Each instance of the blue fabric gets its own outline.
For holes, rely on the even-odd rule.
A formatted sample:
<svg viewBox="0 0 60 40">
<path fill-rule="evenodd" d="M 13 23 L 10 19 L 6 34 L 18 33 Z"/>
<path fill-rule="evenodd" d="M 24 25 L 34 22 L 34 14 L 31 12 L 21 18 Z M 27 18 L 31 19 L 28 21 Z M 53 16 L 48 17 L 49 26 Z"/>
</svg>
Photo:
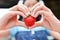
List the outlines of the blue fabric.
<svg viewBox="0 0 60 40">
<path fill-rule="evenodd" d="M 23 31 L 17 32 L 16 37 L 15 35 L 16 40 L 34 40 L 32 39 L 37 40 L 48 40 L 47 35 L 44 30 L 39 30 L 41 31 L 33 31 L 36 33 L 32 34 L 32 31 Z"/>
<path fill-rule="evenodd" d="M 29 31 L 29 30 L 23 27 L 17 26 L 16 26 L 10 29 L 10 34 L 13 38 L 15 36 L 17 32 L 24 31 Z M 44 30 L 48 36 L 49 33 L 48 32 L 48 30 L 47 30 L 43 27 L 39 26 L 41 27 L 37 27 L 30 30 L 33 31 L 35 31 Z"/>
<path fill-rule="evenodd" d="M 17 32 L 20 31 L 26 31 L 28 30 L 23 27 L 17 26 L 14 27 L 9 30 L 11 37 L 14 37 Z"/>
<path fill-rule="evenodd" d="M 18 27 L 13 27 L 15 28 L 12 28 L 9 30 L 10 34 L 11 37 L 15 36 L 15 35 L 18 31 Z"/>
<path fill-rule="evenodd" d="M 40 30 L 42 31 L 36 31 L 36 35 L 35 33 L 36 37 L 36 40 L 48 40 L 47 36 L 48 36 L 44 30 Z"/>
</svg>

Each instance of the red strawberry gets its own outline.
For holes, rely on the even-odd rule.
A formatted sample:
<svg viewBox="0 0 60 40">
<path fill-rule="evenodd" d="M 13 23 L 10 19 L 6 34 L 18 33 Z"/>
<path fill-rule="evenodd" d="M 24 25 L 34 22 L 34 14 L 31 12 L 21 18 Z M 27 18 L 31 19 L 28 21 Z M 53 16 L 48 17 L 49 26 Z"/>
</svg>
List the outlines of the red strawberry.
<svg viewBox="0 0 60 40">
<path fill-rule="evenodd" d="M 29 28 L 34 25 L 34 24 L 36 20 L 34 17 L 30 16 L 29 16 L 25 18 L 24 17 L 24 21 L 27 27 L 28 28 Z"/>
</svg>

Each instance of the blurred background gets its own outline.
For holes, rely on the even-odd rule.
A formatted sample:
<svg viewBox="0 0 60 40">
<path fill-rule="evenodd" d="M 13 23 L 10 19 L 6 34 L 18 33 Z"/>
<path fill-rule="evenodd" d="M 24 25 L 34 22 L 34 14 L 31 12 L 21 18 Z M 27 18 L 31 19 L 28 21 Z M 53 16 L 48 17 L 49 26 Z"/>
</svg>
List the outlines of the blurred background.
<svg viewBox="0 0 60 40">
<path fill-rule="evenodd" d="M 50 8 L 58 19 L 60 19 L 60 0 L 42 0 L 44 1 L 46 6 Z M 19 0 L 0 0 L 0 8 L 9 8 L 17 4 Z"/>
<path fill-rule="evenodd" d="M 51 9 L 55 16 L 60 20 L 60 0 L 42 0 L 44 1 L 46 6 Z M 5 13 L 6 11 L 7 13 L 8 8 L 9 8 L 17 4 L 18 4 L 19 0 L 0 0 L 0 17 L 4 15 Z M 14 40 L 13 38 L 12 40 Z"/>
</svg>

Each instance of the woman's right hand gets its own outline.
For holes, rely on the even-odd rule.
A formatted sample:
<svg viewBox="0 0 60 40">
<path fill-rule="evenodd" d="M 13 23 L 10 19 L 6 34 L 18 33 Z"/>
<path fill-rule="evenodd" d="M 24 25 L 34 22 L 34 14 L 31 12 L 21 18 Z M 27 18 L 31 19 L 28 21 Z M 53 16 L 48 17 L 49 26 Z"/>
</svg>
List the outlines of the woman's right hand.
<svg viewBox="0 0 60 40">
<path fill-rule="evenodd" d="M 17 5 L 11 8 L 10 8 L 9 12 L 2 17 L 1 19 L 0 17 L 0 29 L 7 29 L 12 27 L 13 26 L 20 25 L 21 26 L 25 26 L 24 22 L 20 21 L 17 20 L 17 15 L 19 15 L 23 16 L 23 18 L 29 15 L 27 13 L 29 12 L 27 7 L 25 5 L 21 4 L 22 5 Z"/>
<path fill-rule="evenodd" d="M 0 30 L 2 27 L 4 29 L 9 28 L 16 25 L 24 26 L 21 24 L 25 24 L 21 21 L 18 22 L 17 17 L 17 15 L 23 15 L 21 16 L 25 17 L 27 16 L 22 13 L 23 12 L 17 11 L 9 11 L 7 14 L 0 19 L 0 28 L 1 26 Z"/>
</svg>

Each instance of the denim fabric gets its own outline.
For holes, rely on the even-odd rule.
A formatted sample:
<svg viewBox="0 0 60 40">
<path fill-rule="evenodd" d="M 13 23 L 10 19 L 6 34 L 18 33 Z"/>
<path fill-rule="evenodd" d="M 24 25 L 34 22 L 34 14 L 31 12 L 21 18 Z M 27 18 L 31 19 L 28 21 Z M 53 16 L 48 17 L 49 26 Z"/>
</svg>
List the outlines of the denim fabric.
<svg viewBox="0 0 60 40">
<path fill-rule="evenodd" d="M 41 27 L 36 27 L 30 30 L 26 28 L 18 26 L 11 28 L 10 31 L 10 35 L 13 37 L 16 37 L 16 40 L 35 40 L 33 39 L 38 40 L 42 39 L 41 40 L 43 39 L 41 38 L 45 39 L 44 38 L 47 40 L 47 35 L 49 34 L 47 30 L 43 27 L 39 26 Z M 33 30 L 35 34 L 32 34 L 32 32 Z M 40 39 L 39 37 L 40 35 Z M 17 36 L 15 36 L 15 35 L 16 35 Z M 19 35 L 21 36 L 18 36 Z M 38 35 L 39 35 L 39 36 L 38 37 Z"/>
<path fill-rule="evenodd" d="M 34 34 L 32 34 L 32 31 L 23 31 L 17 32 L 16 37 L 15 35 L 16 40 L 48 40 L 47 35 L 44 30 L 39 30 L 41 31 L 34 31 Z"/>
<path fill-rule="evenodd" d="M 17 26 L 14 27 L 9 30 L 10 34 L 12 37 L 15 36 L 16 33 L 20 31 L 30 31 L 28 29 L 23 27 Z M 49 35 L 49 31 L 44 28 L 45 27 L 39 26 L 41 27 L 37 27 L 30 30 L 32 31 L 36 31 L 41 30 L 47 30 L 45 31 L 47 35 L 48 33 Z"/>
<path fill-rule="evenodd" d="M 47 36 L 48 36 L 45 31 L 46 30 L 42 30 L 40 31 L 36 31 L 35 34 L 37 39 L 35 40 L 48 40 Z"/>
<path fill-rule="evenodd" d="M 29 31 L 22 31 L 17 33 L 15 38 L 17 39 L 15 40 L 32 40 L 31 36 L 31 32 Z"/>
<path fill-rule="evenodd" d="M 9 28 L 10 36 L 13 37 L 14 37 L 17 32 L 22 31 L 27 31 L 27 29 L 23 27 L 17 26 L 14 27 L 10 29 Z"/>
</svg>

